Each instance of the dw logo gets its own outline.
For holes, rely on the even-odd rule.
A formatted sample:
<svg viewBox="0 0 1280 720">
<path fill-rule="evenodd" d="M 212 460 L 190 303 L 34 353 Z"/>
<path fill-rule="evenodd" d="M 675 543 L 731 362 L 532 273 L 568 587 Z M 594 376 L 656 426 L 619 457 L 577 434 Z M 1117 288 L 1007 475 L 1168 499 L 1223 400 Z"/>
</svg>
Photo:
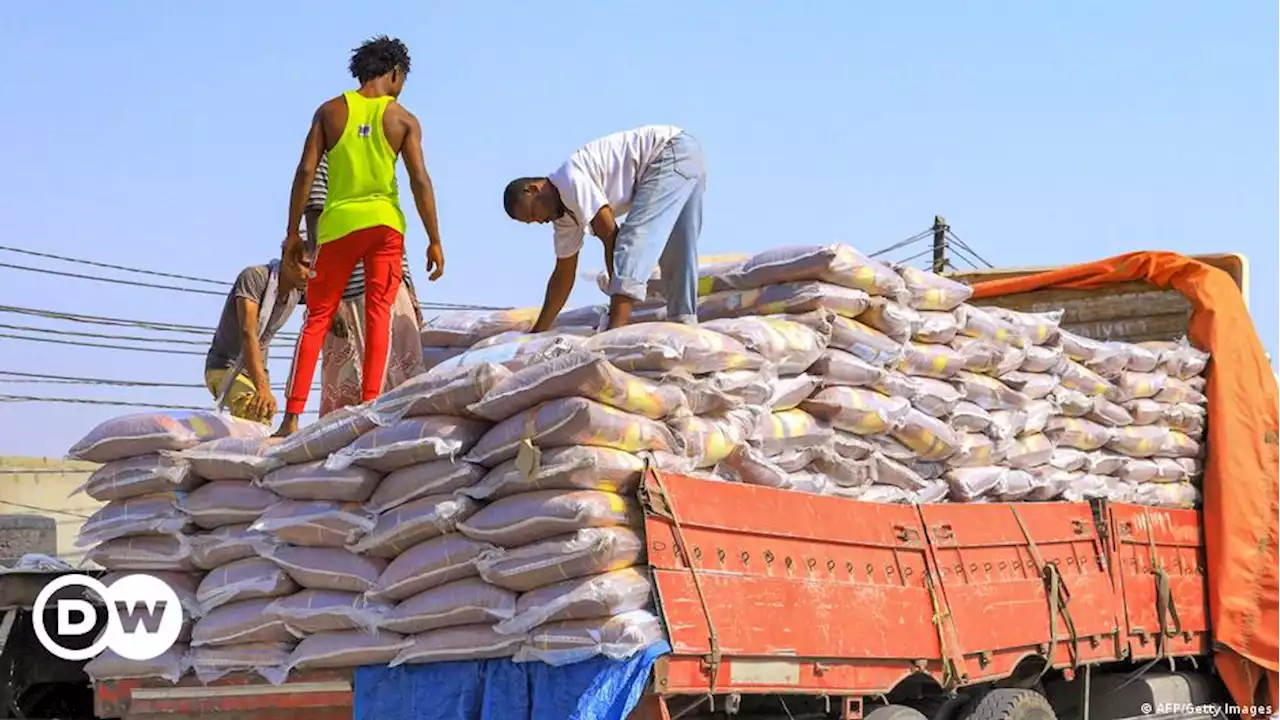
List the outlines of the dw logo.
<svg viewBox="0 0 1280 720">
<path fill-rule="evenodd" d="M 134 574 L 120 578 L 108 588 L 96 579 L 85 575 L 64 575 L 45 586 L 38 595 L 33 606 L 33 623 L 37 638 L 50 653 L 65 660 L 78 661 L 90 659 L 108 648 L 118 655 L 129 660 L 142 661 L 158 657 L 175 643 L 181 633 L 183 615 L 180 598 L 168 584 L 151 575 Z M 45 611 L 55 592 L 70 586 L 77 586 L 92 591 L 101 598 L 107 614 L 106 628 L 89 647 L 82 649 L 65 648 L 56 641 L 45 626 Z M 83 636 L 93 631 L 98 621 L 98 606 L 83 598 L 64 598 L 56 601 L 56 634 L 61 637 Z"/>
</svg>

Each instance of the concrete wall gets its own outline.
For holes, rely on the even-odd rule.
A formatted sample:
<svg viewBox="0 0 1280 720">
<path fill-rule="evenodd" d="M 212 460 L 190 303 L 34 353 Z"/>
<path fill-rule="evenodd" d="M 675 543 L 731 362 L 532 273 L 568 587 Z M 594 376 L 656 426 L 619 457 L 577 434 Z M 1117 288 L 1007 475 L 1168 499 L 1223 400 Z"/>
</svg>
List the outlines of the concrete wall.
<svg viewBox="0 0 1280 720">
<path fill-rule="evenodd" d="M 91 463 L 43 458 L 0 456 L 0 515 L 24 514 L 39 515 L 52 518 L 57 524 L 57 553 L 75 567 L 84 560 L 84 549 L 74 546 L 75 537 L 84 521 L 103 504 L 82 493 L 71 495 L 74 490 L 83 484 L 98 465 Z"/>
</svg>

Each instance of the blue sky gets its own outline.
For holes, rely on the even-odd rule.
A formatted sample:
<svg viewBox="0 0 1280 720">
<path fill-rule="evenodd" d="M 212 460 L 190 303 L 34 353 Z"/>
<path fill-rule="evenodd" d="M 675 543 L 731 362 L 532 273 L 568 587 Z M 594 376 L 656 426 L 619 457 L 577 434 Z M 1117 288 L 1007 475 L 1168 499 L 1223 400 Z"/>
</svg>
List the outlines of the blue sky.
<svg viewBox="0 0 1280 720">
<path fill-rule="evenodd" d="M 392 33 L 407 42 L 415 64 L 402 100 L 422 120 L 447 256 L 446 278 L 428 286 L 420 267 L 426 239 L 411 209 L 408 244 L 424 300 L 536 306 L 553 262 L 549 228 L 519 226 L 504 215 L 498 196 L 509 178 L 549 171 L 581 142 L 644 123 L 678 123 L 703 140 L 710 168 L 701 251 L 706 254 L 841 240 L 871 251 L 923 230 L 939 212 L 971 246 L 997 265 L 1064 264 L 1140 249 L 1246 253 L 1252 261 L 1252 309 L 1264 343 L 1274 356 L 1277 348 L 1277 10 L 1274 3 L 1110 2 L 1036 3 L 669 2 L 443 3 L 166 3 L 13 3 L 0 10 L 0 56 L 7 71 L 0 113 L 6 172 L 0 174 L 0 244 L 228 280 L 242 267 L 274 255 L 283 234 L 290 181 L 310 114 L 320 101 L 349 87 L 348 51 L 372 33 Z M 39 275 L 0 268 L 0 304 L 194 325 L 215 325 L 221 299 Z M 43 344 L 0 338 L 0 370 L 200 383 L 203 359 Z M 125 410 L 71 405 L 0 403 L 0 453 L 57 456 L 93 424 Z M 130 390 L 1 383 L 0 393 L 105 398 L 202 405 L 209 401 L 201 389 Z M 0 323 L 136 335 L 128 329 L 78 326 L 0 313 Z M 0 252 L 2 262 L 108 274 Z M 596 302 L 599 292 L 581 281 L 572 303 Z M 282 382 L 288 366 L 276 361 L 272 375 Z"/>
</svg>

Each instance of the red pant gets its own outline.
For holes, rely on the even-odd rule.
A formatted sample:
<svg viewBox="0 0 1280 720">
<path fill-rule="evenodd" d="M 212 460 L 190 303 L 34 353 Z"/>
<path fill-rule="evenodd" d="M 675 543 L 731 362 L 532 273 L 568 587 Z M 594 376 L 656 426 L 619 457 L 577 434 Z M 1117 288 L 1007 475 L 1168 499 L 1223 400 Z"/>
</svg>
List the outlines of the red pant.
<svg viewBox="0 0 1280 720">
<path fill-rule="evenodd" d="M 305 408 L 320 351 L 341 302 L 341 296 L 357 263 L 364 260 L 366 326 L 362 373 L 362 403 L 376 398 L 381 390 L 388 357 L 391 311 L 402 281 L 404 241 L 401 233 L 384 225 L 357 231 L 319 246 L 312 262 L 313 276 L 307 284 L 305 324 L 296 346 L 287 397 L 286 413 L 301 414 Z"/>
</svg>

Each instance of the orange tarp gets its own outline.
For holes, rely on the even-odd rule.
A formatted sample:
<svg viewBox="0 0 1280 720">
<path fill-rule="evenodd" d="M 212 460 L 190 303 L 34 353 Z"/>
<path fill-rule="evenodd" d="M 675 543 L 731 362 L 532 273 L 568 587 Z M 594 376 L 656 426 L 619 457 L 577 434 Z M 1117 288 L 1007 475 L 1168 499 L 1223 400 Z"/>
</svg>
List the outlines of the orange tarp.
<svg viewBox="0 0 1280 720">
<path fill-rule="evenodd" d="M 1053 287 L 1084 289 L 1144 279 L 1160 287 L 1181 292 L 1194 306 L 1187 337 L 1193 345 L 1212 354 L 1207 376 L 1208 433 L 1203 495 L 1203 508 L 1210 609 L 1210 625 L 1216 647 L 1215 666 L 1238 705 L 1277 705 L 1277 672 L 1280 668 L 1280 625 L 1277 535 L 1280 522 L 1280 458 L 1277 441 L 1280 392 L 1238 287 L 1226 272 L 1175 253 L 1139 252 L 1021 277 L 977 283 L 974 298 L 987 298 Z"/>
</svg>

